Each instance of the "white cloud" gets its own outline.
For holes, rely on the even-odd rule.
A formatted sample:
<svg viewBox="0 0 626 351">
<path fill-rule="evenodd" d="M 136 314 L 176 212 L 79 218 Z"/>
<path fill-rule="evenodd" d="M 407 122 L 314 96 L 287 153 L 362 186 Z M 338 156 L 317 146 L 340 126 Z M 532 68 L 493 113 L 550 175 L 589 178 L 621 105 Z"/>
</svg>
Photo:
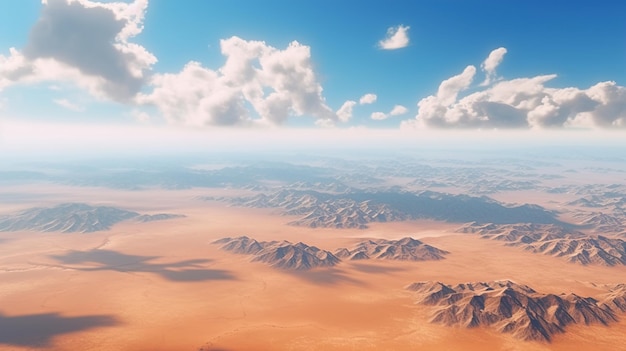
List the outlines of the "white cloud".
<svg viewBox="0 0 626 351">
<path fill-rule="evenodd" d="M 409 45 L 408 31 L 410 27 L 408 26 L 398 25 L 400 26 L 388 28 L 386 37 L 378 43 L 381 49 L 389 50 L 393 50 L 403 48 Z"/>
<path fill-rule="evenodd" d="M 152 66 L 157 58 L 141 46 L 128 41 L 142 31 L 144 15 L 148 4 L 148 0 L 137 0 L 131 3 L 102 3 L 85 0 L 49 0 L 44 3 L 40 17 L 31 30 L 28 43 L 21 52 L 13 49 L 9 57 L 0 56 L 0 67 L 8 63 L 9 68 L 0 68 L 0 90 L 10 84 L 46 81 L 71 81 L 88 90 L 96 96 L 122 102 L 130 102 L 148 80 Z"/>
<path fill-rule="evenodd" d="M 32 74 L 33 69 L 27 59 L 19 51 L 14 48 L 10 48 L 9 52 L 9 56 L 0 55 L 0 91 L 9 86 Z"/>
<path fill-rule="evenodd" d="M 481 69 L 485 72 L 486 76 L 485 81 L 480 85 L 488 85 L 496 79 L 497 79 L 496 73 L 496 69 L 503 60 L 504 56 L 507 52 L 507 48 L 501 47 L 492 51 L 489 55 L 481 65 Z"/>
<path fill-rule="evenodd" d="M 395 105 L 389 114 L 392 116 L 397 116 L 405 114 L 408 112 L 408 109 L 405 107 L 401 105 Z"/>
<path fill-rule="evenodd" d="M 392 116 L 396 116 L 404 114 L 409 111 L 404 106 L 400 105 L 395 105 L 391 111 L 389 113 L 377 112 L 372 113 L 370 117 L 374 120 L 384 120 Z"/>
<path fill-rule="evenodd" d="M 142 95 L 138 96 L 138 102 L 157 106 L 168 122 L 195 126 L 214 125 L 230 125 L 246 123 L 249 119 L 247 111 L 244 106 L 244 100 L 239 90 L 225 85 L 220 79 L 219 73 L 203 67 L 197 62 L 192 61 L 187 64 L 179 74 L 159 74 L 154 77 L 152 83 L 155 87 L 152 93 L 148 95 Z"/>
<path fill-rule="evenodd" d="M 349 121 L 352 117 L 353 113 L 353 107 L 357 105 L 356 101 L 349 100 L 345 102 L 344 103 L 337 112 L 337 115 L 340 121 L 345 122 Z"/>
<path fill-rule="evenodd" d="M 374 103 L 377 99 L 377 95 L 372 93 L 369 93 L 364 95 L 359 99 L 359 103 L 362 105 L 366 104 L 370 104 Z"/>
<path fill-rule="evenodd" d="M 318 127 L 326 129 L 330 129 L 336 127 L 336 124 L 334 120 L 330 119 L 319 119 L 315 121 L 315 125 Z"/>
<path fill-rule="evenodd" d="M 475 70 L 471 65 L 464 72 L 441 83 L 438 93 L 422 99 L 418 104 L 419 109 L 415 121 L 404 124 L 414 124 L 421 127 L 460 128 L 530 128 L 534 129 L 559 128 L 626 128 L 626 87 L 620 86 L 613 82 L 601 82 L 587 89 L 571 88 L 554 88 L 546 87 L 547 83 L 556 78 L 554 74 L 500 81 L 492 85 L 460 98 L 459 93 L 470 86 Z M 501 60 L 501 59 L 485 60 L 491 63 L 484 68 L 488 72 L 495 72 L 495 68 Z"/>
<path fill-rule="evenodd" d="M 58 105 L 69 110 L 76 112 L 80 112 L 85 111 L 83 107 L 69 101 L 70 100 L 64 99 L 57 99 L 53 100 L 53 102 Z"/>
<path fill-rule="evenodd" d="M 388 116 L 388 115 L 382 112 L 375 112 L 371 114 L 371 119 L 376 120 L 383 120 L 389 117 Z"/>
<path fill-rule="evenodd" d="M 440 84 L 436 97 L 441 103 L 445 105 L 449 105 L 456 101 L 458 94 L 462 91 L 468 88 L 472 82 L 476 72 L 476 68 L 471 65 L 466 67 L 462 73 L 445 80 Z"/>
<path fill-rule="evenodd" d="M 285 49 L 279 50 L 260 41 L 246 41 L 236 36 L 220 41 L 221 52 L 226 58 L 226 63 L 216 71 L 203 67 L 199 62 L 190 62 L 178 74 L 157 74 L 152 81 L 153 91 L 147 94 L 142 94 L 137 98 L 138 103 L 155 105 L 169 122 L 198 126 L 209 125 L 248 125 L 253 124 L 274 125 L 283 123 L 288 117 L 306 115 L 333 122 L 338 120 L 338 116 L 328 107 L 322 94 L 323 90 L 313 69 L 309 47 L 294 41 Z M 346 107 L 343 112 L 344 119 L 348 112 Z M 259 118 L 249 111 L 250 106 Z"/>
<path fill-rule="evenodd" d="M 131 116 L 136 120 L 141 123 L 148 123 L 151 121 L 151 117 L 150 116 L 147 112 L 136 109 L 135 109 L 131 111 Z"/>
</svg>

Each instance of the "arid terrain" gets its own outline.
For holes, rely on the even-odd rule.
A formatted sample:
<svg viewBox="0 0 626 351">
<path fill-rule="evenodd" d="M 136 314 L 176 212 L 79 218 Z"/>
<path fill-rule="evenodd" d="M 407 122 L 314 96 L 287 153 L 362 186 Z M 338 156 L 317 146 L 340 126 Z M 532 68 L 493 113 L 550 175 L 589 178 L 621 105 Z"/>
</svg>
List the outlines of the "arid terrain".
<svg viewBox="0 0 626 351">
<path fill-rule="evenodd" d="M 0 0 L 0 351 L 626 351 L 626 0 L 584 1 L 490 0 Z"/>
<path fill-rule="evenodd" d="M 323 158 L 304 164 L 273 163 L 169 170 L 101 171 L 92 168 L 82 172 L 59 169 L 49 172 L 16 167 L 0 172 L 0 350 L 205 350 L 556 350 L 618 350 L 626 344 L 626 204 L 626 185 L 623 163 L 604 160 L 484 160 L 462 163 L 458 160 L 350 161 Z"/>
</svg>

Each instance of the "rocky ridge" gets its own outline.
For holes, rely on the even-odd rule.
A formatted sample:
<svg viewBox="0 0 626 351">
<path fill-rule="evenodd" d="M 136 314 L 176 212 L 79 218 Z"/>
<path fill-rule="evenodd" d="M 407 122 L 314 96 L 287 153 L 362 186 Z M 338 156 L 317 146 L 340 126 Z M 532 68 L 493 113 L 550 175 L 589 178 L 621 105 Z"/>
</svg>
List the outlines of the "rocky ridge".
<svg viewBox="0 0 626 351">
<path fill-rule="evenodd" d="M 146 222 L 176 218 L 185 216 L 169 214 L 142 215 L 138 213 L 108 206 L 93 206 L 82 203 L 65 203 L 52 207 L 46 208 L 40 207 L 32 208 L 10 214 L 0 216 L 0 232 L 15 231 L 57 232 L 70 233 L 77 232 L 86 233 L 109 230 L 114 224 L 130 220 L 141 222 Z"/>
<path fill-rule="evenodd" d="M 280 208 L 283 215 L 300 216 L 289 224 L 296 226 L 342 228 L 367 228 L 368 223 L 428 219 L 460 223 L 472 222 L 489 223 L 516 223 L 526 221 L 537 223 L 558 223 L 553 213 L 535 205 L 509 206 L 486 197 L 476 197 L 464 195 L 456 195 L 427 191 L 417 193 L 397 191 L 360 192 L 336 194 L 305 190 L 292 190 L 284 189 L 273 193 L 235 198 L 208 199 L 225 201 L 235 206 L 261 208 Z"/>
<path fill-rule="evenodd" d="M 507 246 L 515 246 L 534 253 L 539 253 L 563 258 L 570 262 L 582 264 L 596 264 L 609 266 L 626 265 L 626 241 L 618 238 L 611 238 L 601 235 L 587 235 L 581 232 L 570 230 L 554 225 L 528 224 L 503 225 L 489 224 L 483 225 L 475 224 L 471 224 L 461 227 L 457 232 L 479 234 L 484 238 L 505 241 Z"/>
<path fill-rule="evenodd" d="M 252 256 L 252 262 L 263 262 L 277 268 L 293 270 L 306 270 L 318 267 L 327 267 L 337 265 L 341 260 L 380 259 L 413 261 L 436 260 L 443 259 L 448 252 L 426 244 L 418 240 L 408 237 L 398 240 L 390 240 L 380 239 L 363 241 L 357 244 L 352 249 L 340 248 L 333 253 L 300 242 L 296 244 L 286 241 L 260 241 L 244 236 L 232 238 L 228 237 L 214 241 L 213 243 L 219 245 L 221 249 L 235 253 Z"/>
<path fill-rule="evenodd" d="M 287 241 L 280 241 L 260 242 L 246 236 L 219 239 L 213 243 L 221 245 L 221 249 L 233 252 L 238 254 L 253 255 L 252 261 L 265 263 L 275 268 L 290 270 L 307 270 L 318 267 L 330 267 L 339 263 L 340 259 L 328 251 L 322 250 L 314 246 L 310 246 L 301 242 L 294 244 Z"/>
<path fill-rule="evenodd" d="M 414 261 L 435 260 L 442 260 L 448 252 L 426 244 L 418 240 L 408 237 L 397 240 L 372 239 L 361 242 L 355 245 L 351 249 L 341 248 L 335 252 L 335 256 L 344 259 L 352 260 L 373 259 L 402 260 Z"/>
<path fill-rule="evenodd" d="M 409 285 L 406 290 L 414 292 L 418 303 L 434 307 L 431 322 L 452 326 L 460 326 L 468 328 L 489 326 L 503 333 L 510 333 L 520 339 L 526 340 L 551 341 L 554 334 L 564 333 L 568 325 L 575 324 L 601 324 L 605 325 L 618 321 L 618 315 L 626 311 L 626 288 L 624 284 L 612 286 L 608 293 L 595 297 L 582 297 L 575 294 L 550 294 L 540 293 L 529 287 L 507 280 L 488 282 L 477 282 L 452 285 L 447 285 L 440 282 L 420 282 Z"/>
</svg>

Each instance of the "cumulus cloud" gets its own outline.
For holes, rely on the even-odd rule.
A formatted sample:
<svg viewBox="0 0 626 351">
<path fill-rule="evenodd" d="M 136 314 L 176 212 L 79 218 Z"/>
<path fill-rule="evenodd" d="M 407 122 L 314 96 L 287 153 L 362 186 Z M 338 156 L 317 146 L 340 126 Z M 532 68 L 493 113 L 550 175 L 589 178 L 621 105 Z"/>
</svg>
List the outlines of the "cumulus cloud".
<svg viewBox="0 0 626 351">
<path fill-rule="evenodd" d="M 408 112 L 408 109 L 405 107 L 401 105 L 395 105 L 389 114 L 392 116 L 397 116 L 405 114 Z"/>
<path fill-rule="evenodd" d="M 362 105 L 366 104 L 370 104 L 374 103 L 377 99 L 377 95 L 372 93 L 369 93 L 364 95 L 359 99 L 359 103 Z"/>
<path fill-rule="evenodd" d="M 481 85 L 488 85 L 492 82 L 497 78 L 496 73 L 496 69 L 503 60 L 505 54 L 507 53 L 507 48 L 501 47 L 492 51 L 489 55 L 481 65 L 481 69 L 482 69 L 486 76 L 485 80 Z"/>
<path fill-rule="evenodd" d="M 376 120 L 384 120 L 392 116 L 398 116 L 404 114 L 408 112 L 407 108 L 401 105 L 395 105 L 392 110 L 388 113 L 380 112 L 375 112 L 370 115 L 371 119 Z"/>
<path fill-rule="evenodd" d="M 383 120 L 389 117 L 388 116 L 388 115 L 382 112 L 375 112 L 370 115 L 371 119 L 376 120 Z"/>
<path fill-rule="evenodd" d="M 149 123 L 151 119 L 149 114 L 147 112 L 136 109 L 135 109 L 130 112 L 131 116 L 137 121 L 141 123 Z"/>
<path fill-rule="evenodd" d="M 348 120 L 351 110 L 344 104 L 341 118 L 328 107 L 322 94 L 323 89 L 316 76 L 311 59 L 310 48 L 295 41 L 282 50 L 274 48 L 261 41 L 246 41 L 236 36 L 220 41 L 221 52 L 226 58 L 225 64 L 217 70 L 207 69 L 197 62 L 189 62 L 180 73 L 172 74 L 156 74 L 151 82 L 154 91 L 139 95 L 137 102 L 144 104 L 151 104 L 157 107 L 168 121 L 189 125 L 226 125 L 281 124 L 290 116 L 311 116 L 328 124 L 340 120 Z M 248 108 L 249 106 L 259 118 L 255 117 Z"/>
<path fill-rule="evenodd" d="M 130 3 L 118 2 L 99 2 L 88 0 L 46 0 L 43 4 L 40 16 L 32 28 L 26 45 L 22 50 L 11 49 L 6 56 L 0 55 L 0 90 L 17 83 L 71 82 L 88 91 L 96 97 L 133 105 L 155 105 L 168 122 L 190 125 L 219 125 L 282 124 L 291 116 L 310 116 L 327 124 L 350 120 L 351 110 L 349 105 L 342 106 L 341 117 L 328 107 L 322 93 L 323 89 L 313 68 L 310 47 L 294 41 L 284 49 L 274 48 L 261 41 L 247 41 L 236 37 L 220 40 L 220 49 L 226 60 L 223 66 L 215 70 L 204 67 L 198 62 L 189 62 L 180 72 L 173 74 L 153 74 L 151 69 L 158 59 L 143 47 L 130 41 L 142 32 L 144 17 L 149 0 L 136 0 Z M 69 100 L 60 99 L 54 102 L 66 108 L 76 107 Z"/>
<path fill-rule="evenodd" d="M 553 88 L 545 85 L 556 78 L 555 74 L 499 81 L 492 85 L 459 98 L 459 93 L 470 86 L 476 69 L 469 65 L 462 73 L 442 82 L 436 95 L 431 95 L 419 101 L 417 119 L 410 123 L 423 127 L 456 128 L 529 128 L 537 129 L 554 128 L 617 128 L 626 128 L 626 87 L 620 86 L 613 82 L 601 82 L 587 89 L 571 88 Z M 505 50 L 487 60 L 490 65 L 484 64 L 486 72 L 493 72 Z"/>
<path fill-rule="evenodd" d="M 0 91 L 9 86 L 32 74 L 33 73 L 33 69 L 28 61 L 24 56 L 24 55 L 14 48 L 10 48 L 9 52 L 9 56 L 0 55 Z"/>
<path fill-rule="evenodd" d="M 348 100 L 343 104 L 337 112 L 337 115 L 340 121 L 345 122 L 349 121 L 352 117 L 353 113 L 353 107 L 357 105 L 357 101 Z"/>
<path fill-rule="evenodd" d="M 471 65 L 466 67 L 462 73 L 445 80 L 440 84 L 436 97 L 442 104 L 448 105 L 452 103 L 456 100 L 459 93 L 464 90 L 468 88 L 471 84 L 476 73 L 476 68 Z"/>
<path fill-rule="evenodd" d="M 69 110 L 76 112 L 80 112 L 84 111 L 84 108 L 66 99 L 57 99 L 53 100 L 53 102 L 58 105 Z"/>
<path fill-rule="evenodd" d="M 128 41 L 142 31 L 144 15 L 148 4 L 148 0 L 137 0 L 131 3 L 102 3 L 85 0 L 48 0 L 43 3 L 41 15 L 31 30 L 28 42 L 21 52 L 13 49 L 8 57 L 0 57 L 0 68 L 8 63 L 9 67 L 0 69 L 0 88 L 17 83 L 29 83 L 50 80 L 69 80 L 88 90 L 96 96 L 123 102 L 130 102 L 150 77 L 150 70 L 157 58 L 141 46 Z"/>
<path fill-rule="evenodd" d="M 403 48 L 409 45 L 408 29 L 411 27 L 407 26 L 400 25 L 396 27 L 392 27 L 388 28 L 386 37 L 378 43 L 380 48 L 386 50 L 393 50 Z"/>
</svg>

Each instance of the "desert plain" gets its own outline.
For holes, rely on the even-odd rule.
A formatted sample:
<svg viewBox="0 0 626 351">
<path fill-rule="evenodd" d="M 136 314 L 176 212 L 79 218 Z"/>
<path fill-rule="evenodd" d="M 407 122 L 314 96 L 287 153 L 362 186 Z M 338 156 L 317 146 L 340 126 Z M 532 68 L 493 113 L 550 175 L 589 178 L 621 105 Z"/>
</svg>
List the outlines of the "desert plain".
<svg viewBox="0 0 626 351">
<path fill-rule="evenodd" d="M 185 216 L 143 223 L 129 221 L 115 224 L 110 229 L 86 233 L 74 232 L 13 230 L 0 233 L 0 350 L 116 350 L 127 351 L 154 350 L 447 350 L 616 350 L 626 344 L 626 313 L 610 323 L 571 324 L 548 340 L 523 340 L 485 325 L 471 328 L 431 323 L 433 307 L 417 303 L 417 296 L 405 288 L 413 282 L 438 282 L 451 285 L 469 282 L 511 281 L 547 294 L 573 294 L 593 297 L 606 293 L 606 286 L 626 281 L 626 265 L 577 264 L 554 256 L 535 253 L 494 240 L 458 231 L 464 223 L 427 219 L 367 223 L 367 227 L 315 227 L 292 225 L 301 216 L 285 214 L 276 208 L 251 208 L 225 202 L 223 198 L 253 195 L 253 190 L 227 188 L 147 189 L 134 190 L 49 183 L 27 184 L 12 183 L 1 188 L 0 213 L 11 213 L 33 207 L 48 207 L 60 203 L 86 203 L 116 207 L 147 214 L 165 213 Z M 417 261 L 395 260 L 344 260 L 333 266 L 304 269 L 281 269 L 220 248 L 215 240 L 246 235 L 259 241 L 302 242 L 330 252 L 369 239 L 394 240 L 409 237 L 448 252 L 443 259 Z M 567 193 L 533 191 L 501 191 L 491 196 L 499 201 L 536 204 L 555 211 L 577 197 Z M 566 210 L 557 217 L 565 221 L 575 218 Z M 547 179 L 545 183 L 558 188 L 558 182 Z M 620 174 L 612 181 L 621 181 Z"/>
</svg>

